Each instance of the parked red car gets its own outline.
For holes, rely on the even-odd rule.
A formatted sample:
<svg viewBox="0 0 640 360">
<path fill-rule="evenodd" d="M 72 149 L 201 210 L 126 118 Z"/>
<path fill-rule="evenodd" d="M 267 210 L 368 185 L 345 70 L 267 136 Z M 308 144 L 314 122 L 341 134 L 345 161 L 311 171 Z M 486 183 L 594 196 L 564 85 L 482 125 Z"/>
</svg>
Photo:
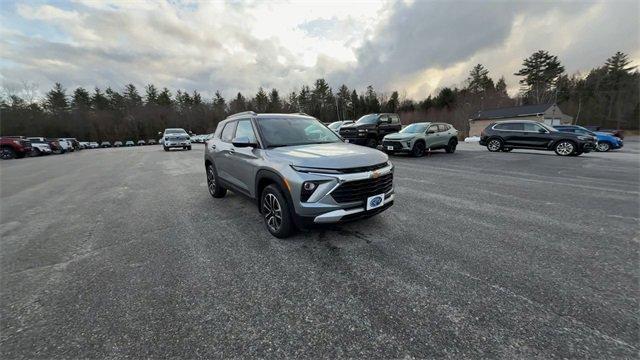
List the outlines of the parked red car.
<svg viewBox="0 0 640 360">
<path fill-rule="evenodd" d="M 9 136 L 0 137 L 0 158 L 4 160 L 8 159 L 19 158 L 24 157 L 32 152 L 32 147 L 30 142 L 22 137 L 16 136 L 15 137 Z"/>
</svg>

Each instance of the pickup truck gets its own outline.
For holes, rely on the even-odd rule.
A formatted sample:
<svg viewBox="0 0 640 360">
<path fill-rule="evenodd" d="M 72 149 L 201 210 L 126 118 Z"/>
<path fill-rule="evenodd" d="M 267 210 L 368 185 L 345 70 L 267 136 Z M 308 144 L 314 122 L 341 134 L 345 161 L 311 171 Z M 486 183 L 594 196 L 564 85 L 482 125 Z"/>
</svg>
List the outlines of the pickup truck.
<svg viewBox="0 0 640 360">
<path fill-rule="evenodd" d="M 16 158 L 22 158 L 31 153 L 33 149 L 30 142 L 22 137 L 14 136 L 6 136 L 4 137 L 0 137 L 0 158 L 4 160 Z"/>
<path fill-rule="evenodd" d="M 391 113 L 382 113 L 378 114 L 372 114 L 364 115 L 353 124 L 342 125 L 339 130 L 339 134 L 346 142 L 375 148 L 386 135 L 399 132 L 402 128 L 399 115 Z"/>
</svg>

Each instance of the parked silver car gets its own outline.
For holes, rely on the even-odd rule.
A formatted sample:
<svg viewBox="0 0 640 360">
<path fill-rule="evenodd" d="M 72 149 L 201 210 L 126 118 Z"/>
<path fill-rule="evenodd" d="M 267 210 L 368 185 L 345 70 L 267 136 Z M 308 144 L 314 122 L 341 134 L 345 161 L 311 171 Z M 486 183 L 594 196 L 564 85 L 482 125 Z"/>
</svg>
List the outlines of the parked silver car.
<svg viewBox="0 0 640 360">
<path fill-rule="evenodd" d="M 182 148 L 188 150 L 192 150 L 190 135 L 184 129 L 178 128 L 168 128 L 164 131 L 162 139 L 164 150 L 168 151 L 172 148 Z"/>
<path fill-rule="evenodd" d="M 444 123 L 438 123 L 422 122 L 412 124 L 405 127 L 400 132 L 387 135 L 383 138 L 382 149 L 389 154 L 393 154 L 402 152 L 409 153 L 413 156 L 419 157 L 424 155 L 425 151 L 443 149 L 449 154 L 455 152 L 458 142 L 457 138 L 458 132 L 452 125 Z"/>
<path fill-rule="evenodd" d="M 216 198 L 224 197 L 228 189 L 256 200 L 268 231 L 276 237 L 285 237 L 291 234 L 295 227 L 306 227 L 311 224 L 339 222 L 372 216 L 390 207 L 394 201 L 393 178 L 393 166 L 383 152 L 370 148 L 344 143 L 340 137 L 316 119 L 307 115 L 281 114 L 257 114 L 252 111 L 231 116 L 219 124 L 213 137 L 206 144 L 204 157 L 209 193 Z"/>
</svg>

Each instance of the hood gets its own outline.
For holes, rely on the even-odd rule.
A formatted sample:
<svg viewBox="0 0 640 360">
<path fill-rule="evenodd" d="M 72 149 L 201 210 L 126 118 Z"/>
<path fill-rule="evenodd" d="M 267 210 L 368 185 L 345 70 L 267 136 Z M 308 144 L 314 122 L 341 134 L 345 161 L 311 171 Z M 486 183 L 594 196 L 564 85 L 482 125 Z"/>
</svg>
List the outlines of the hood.
<svg viewBox="0 0 640 360">
<path fill-rule="evenodd" d="M 618 139 L 613 133 L 605 132 L 595 132 L 598 138 L 604 139 L 615 140 L 617 141 Z"/>
<path fill-rule="evenodd" d="M 384 139 L 389 140 L 408 140 L 413 138 L 417 135 L 413 133 L 391 133 L 393 134 L 386 135 L 384 138 Z"/>
<path fill-rule="evenodd" d="M 267 150 L 269 157 L 275 158 L 285 163 L 298 166 L 324 168 L 329 169 L 341 169 L 357 167 L 363 167 L 375 165 L 388 161 L 388 156 L 383 152 L 367 147 L 339 142 L 341 143 L 318 144 L 282 147 Z"/>
</svg>

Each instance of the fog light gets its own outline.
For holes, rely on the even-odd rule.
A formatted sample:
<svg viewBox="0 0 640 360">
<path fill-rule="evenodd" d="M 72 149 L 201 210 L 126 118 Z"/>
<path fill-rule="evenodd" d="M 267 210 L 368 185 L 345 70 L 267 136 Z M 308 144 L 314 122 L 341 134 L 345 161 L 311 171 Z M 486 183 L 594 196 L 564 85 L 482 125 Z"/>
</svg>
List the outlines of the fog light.
<svg viewBox="0 0 640 360">
<path fill-rule="evenodd" d="M 303 185 L 303 189 L 307 191 L 313 191 L 316 187 L 317 185 L 315 183 L 311 182 L 305 182 Z"/>
</svg>

